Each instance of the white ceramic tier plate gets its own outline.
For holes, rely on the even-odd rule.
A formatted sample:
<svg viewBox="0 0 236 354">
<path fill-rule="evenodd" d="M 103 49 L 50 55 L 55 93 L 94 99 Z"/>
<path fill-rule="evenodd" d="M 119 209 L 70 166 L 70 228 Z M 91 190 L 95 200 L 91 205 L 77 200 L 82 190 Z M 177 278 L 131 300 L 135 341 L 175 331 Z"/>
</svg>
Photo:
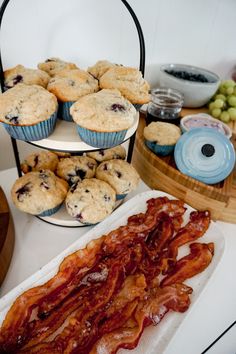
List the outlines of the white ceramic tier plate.
<svg viewBox="0 0 236 354">
<path fill-rule="evenodd" d="M 81 152 L 86 151 L 99 150 L 99 149 L 89 145 L 82 141 L 79 136 L 77 132 L 77 126 L 74 122 L 70 122 L 58 119 L 56 125 L 55 129 L 49 137 L 45 139 L 34 141 L 29 141 L 30 144 L 46 149 L 66 152 Z M 129 128 L 127 132 L 124 141 L 128 140 L 136 131 L 138 126 L 139 120 L 139 112 L 137 112 L 134 122 L 130 129 Z"/>
<path fill-rule="evenodd" d="M 206 233 L 198 242 L 214 242 L 215 246 L 215 254 L 211 263 L 205 271 L 190 279 L 185 283 L 193 288 L 194 292 L 191 296 L 191 304 L 189 310 L 182 314 L 173 312 L 169 312 L 157 326 L 151 326 L 145 329 L 138 345 L 134 350 L 119 350 L 119 354 L 159 354 L 164 353 L 169 354 L 168 347 L 175 335 L 177 336 L 183 322 L 200 299 L 200 295 L 207 286 L 209 280 L 219 264 L 223 255 L 225 247 L 225 241 L 223 235 L 214 222 L 211 222 L 210 226 Z M 105 220 L 93 228 L 87 233 L 82 236 L 74 243 L 41 269 L 3 297 L 0 300 L 0 324 L 1 324 L 7 312 L 15 299 L 24 291 L 30 288 L 44 283 L 57 273 L 59 265 L 66 256 L 79 249 L 84 247 L 90 241 L 97 238 L 122 225 L 126 224 L 128 217 L 132 215 L 146 210 L 146 201 L 152 197 L 167 196 L 172 199 L 176 199 L 175 198 L 163 192 L 155 191 L 149 191 L 139 194 L 125 203 L 110 216 Z M 182 246 L 179 253 L 181 257 L 189 252 L 188 246 Z M 188 204 L 185 219 L 185 223 L 188 219 L 189 213 L 193 210 Z"/>
<path fill-rule="evenodd" d="M 37 217 L 40 219 L 51 224 L 60 226 L 69 227 L 81 227 L 88 226 L 78 221 L 74 218 L 69 215 L 66 209 L 65 204 L 63 204 L 59 210 L 54 214 L 50 216 L 44 217 Z M 124 199 L 123 199 L 116 201 L 115 208 L 115 209 L 119 206 L 124 202 Z"/>
</svg>

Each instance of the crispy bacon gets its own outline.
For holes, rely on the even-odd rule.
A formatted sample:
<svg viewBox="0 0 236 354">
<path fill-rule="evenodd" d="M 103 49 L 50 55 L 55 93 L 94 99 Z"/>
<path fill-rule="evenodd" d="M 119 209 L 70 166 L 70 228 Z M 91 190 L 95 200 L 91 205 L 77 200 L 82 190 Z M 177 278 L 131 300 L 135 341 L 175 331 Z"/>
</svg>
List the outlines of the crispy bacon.
<svg viewBox="0 0 236 354">
<path fill-rule="evenodd" d="M 187 225 L 181 228 L 184 213 L 186 209 L 182 201 L 170 200 L 166 197 L 151 199 L 147 202 L 147 211 L 129 217 L 127 225 L 122 226 L 91 242 L 83 249 L 73 253 L 64 259 L 60 266 L 57 274 L 45 284 L 30 289 L 17 298 L 7 315 L 0 330 L 0 353 L 60 354 L 93 353 L 96 348 L 100 349 L 103 342 L 109 353 L 115 353 L 120 348 L 133 348 L 137 345 L 144 328 L 149 325 L 160 320 L 169 309 L 181 312 L 187 310 L 189 303 L 189 296 L 191 289 L 182 284 L 173 284 L 179 283 L 203 270 L 209 263 L 213 253 L 213 244 L 206 246 L 195 244 L 191 244 L 191 253 L 176 263 L 178 247 L 201 236 L 206 230 L 209 224 L 210 217 L 208 212 L 193 212 Z M 169 274 L 160 285 L 159 274 L 168 269 Z"/>
<path fill-rule="evenodd" d="M 182 282 L 189 278 L 190 278 L 199 273 L 203 271 L 210 263 L 214 254 L 214 243 L 204 244 L 198 243 L 194 243 L 190 245 L 190 254 L 182 258 L 177 262 L 175 266 L 169 274 L 169 275 L 164 278 L 161 283 L 161 286 L 165 286 Z"/>
</svg>

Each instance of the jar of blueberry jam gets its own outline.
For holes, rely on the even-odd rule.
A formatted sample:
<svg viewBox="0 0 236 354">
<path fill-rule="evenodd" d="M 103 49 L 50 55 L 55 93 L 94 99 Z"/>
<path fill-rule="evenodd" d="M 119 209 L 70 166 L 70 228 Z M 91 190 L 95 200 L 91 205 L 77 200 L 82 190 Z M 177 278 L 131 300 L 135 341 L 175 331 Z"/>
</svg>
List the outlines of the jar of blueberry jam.
<svg viewBox="0 0 236 354">
<path fill-rule="evenodd" d="M 173 89 L 165 88 L 156 88 L 151 91 L 151 100 L 148 105 L 147 110 L 147 115 L 146 119 L 148 124 L 154 121 L 159 121 L 171 123 L 178 125 L 180 123 L 180 119 L 179 114 L 182 108 L 183 104 L 183 95 L 178 91 Z"/>
</svg>

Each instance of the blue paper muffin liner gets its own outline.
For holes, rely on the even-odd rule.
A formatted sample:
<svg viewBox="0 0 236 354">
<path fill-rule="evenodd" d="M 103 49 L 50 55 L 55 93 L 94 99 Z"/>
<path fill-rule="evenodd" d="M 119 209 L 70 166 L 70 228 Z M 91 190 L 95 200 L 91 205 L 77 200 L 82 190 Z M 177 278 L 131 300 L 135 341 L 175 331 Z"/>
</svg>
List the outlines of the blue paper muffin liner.
<svg viewBox="0 0 236 354">
<path fill-rule="evenodd" d="M 62 203 L 57 206 L 53 208 L 47 210 L 37 215 L 38 216 L 43 217 L 50 216 L 54 214 L 61 208 L 62 204 Z"/>
<path fill-rule="evenodd" d="M 127 193 L 125 194 L 116 194 L 116 200 L 120 200 L 124 199 L 127 195 Z"/>
<path fill-rule="evenodd" d="M 137 111 L 140 111 L 140 109 L 142 106 L 142 104 L 133 104 L 133 105 Z"/>
<path fill-rule="evenodd" d="M 63 102 L 59 101 L 59 107 L 58 114 L 58 118 L 63 120 L 72 122 L 73 120 L 73 119 L 70 113 L 70 107 L 73 105 L 75 101 L 73 101 Z"/>
<path fill-rule="evenodd" d="M 12 125 L 5 123 L 2 122 L 3 126 L 10 136 L 18 140 L 29 141 L 34 141 L 43 139 L 48 137 L 53 131 L 55 127 L 57 116 L 57 110 L 49 119 L 33 125 L 24 126 L 16 125 Z"/>
<path fill-rule="evenodd" d="M 77 125 L 77 130 L 81 140 L 90 145 L 97 148 L 109 148 L 113 147 L 122 143 L 125 137 L 127 130 L 123 130 L 118 132 L 98 132 L 87 129 Z"/>
<path fill-rule="evenodd" d="M 145 139 L 145 143 L 147 147 L 157 155 L 166 156 L 172 153 L 174 150 L 175 145 L 160 145 L 154 142 L 153 142 L 146 140 Z"/>
</svg>

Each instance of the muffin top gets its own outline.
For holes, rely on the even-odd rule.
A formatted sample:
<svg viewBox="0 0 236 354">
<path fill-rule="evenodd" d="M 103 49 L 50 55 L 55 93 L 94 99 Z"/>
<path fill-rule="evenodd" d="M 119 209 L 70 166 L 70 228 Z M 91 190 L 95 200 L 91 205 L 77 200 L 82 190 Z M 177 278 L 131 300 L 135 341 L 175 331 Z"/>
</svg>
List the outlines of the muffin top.
<svg viewBox="0 0 236 354">
<path fill-rule="evenodd" d="M 97 162 L 93 159 L 89 157 L 85 156 L 74 156 L 70 157 L 61 159 L 57 166 L 56 174 L 60 177 L 64 179 L 71 185 L 85 178 L 90 178 L 94 177 L 96 168 L 97 166 Z"/>
<path fill-rule="evenodd" d="M 93 93 L 98 91 L 98 81 L 91 75 L 87 72 L 79 69 L 74 69 L 72 70 L 62 70 L 50 80 L 47 89 L 54 94 L 59 100 L 63 102 L 72 101 L 76 101 L 81 97 L 88 94 Z"/>
<path fill-rule="evenodd" d="M 125 161 L 117 159 L 113 159 L 115 160 L 111 160 L 103 162 L 99 165 L 96 171 L 96 178 L 104 181 L 110 184 L 115 190 L 117 194 L 126 194 L 130 192 L 135 189 L 138 185 L 139 181 L 139 176 L 138 174 L 132 165 Z"/>
<path fill-rule="evenodd" d="M 54 153 L 50 151 L 44 150 L 43 150 L 36 152 L 32 153 L 25 158 L 25 159 L 21 164 L 21 169 L 25 174 L 32 171 L 39 171 L 49 169 L 47 170 L 55 171 L 56 168 L 59 161 L 58 156 Z"/>
<path fill-rule="evenodd" d="M 38 64 L 38 68 L 46 72 L 51 76 L 53 76 L 57 74 L 62 70 L 66 70 L 75 69 L 77 68 L 76 64 L 64 61 L 58 58 L 50 58 L 45 61 L 46 62 L 40 63 Z"/>
<path fill-rule="evenodd" d="M 103 75 L 111 68 L 116 66 L 116 64 L 114 64 L 106 60 L 99 60 L 101 61 L 97 61 L 95 65 L 88 68 L 87 71 L 94 77 L 98 79 Z"/>
<path fill-rule="evenodd" d="M 155 142 L 160 145 L 173 145 L 177 142 L 181 135 L 181 131 L 179 127 L 175 125 L 170 123 L 160 122 L 151 122 L 148 126 L 144 128 L 144 133 L 143 131 L 144 137 L 145 139 L 152 142 Z"/>
<path fill-rule="evenodd" d="M 150 101 L 149 88 L 150 90 L 149 84 L 143 79 L 142 74 L 138 69 L 129 67 L 120 66 L 116 66 L 109 69 L 105 74 L 101 76 L 99 83 L 101 88 L 110 89 L 118 89 L 124 97 L 134 104 L 142 104 L 146 103 Z"/>
<path fill-rule="evenodd" d="M 71 106 L 70 111 L 74 121 L 79 125 L 85 128 L 96 131 L 101 132 L 111 132 L 125 130 L 130 128 L 133 124 L 136 113 L 136 111 L 132 104 L 122 96 L 118 90 L 101 90 L 99 92 L 85 96 L 81 98 L 75 103 Z"/>
<path fill-rule="evenodd" d="M 48 119 L 57 109 L 58 104 L 55 96 L 42 87 L 37 85 L 31 85 L 19 84 L 14 87 L 8 90 L 0 95 L 0 121 L 8 124 L 15 125 L 32 125 Z"/>
<path fill-rule="evenodd" d="M 61 204 L 65 198 L 67 193 L 68 187 L 67 182 L 55 176 L 53 172 L 48 170 L 44 170 L 40 172 L 30 172 L 16 180 L 11 190 L 11 196 L 14 203 L 16 207 L 22 211 L 35 215 L 38 215 L 45 211 L 53 208 Z"/>
<path fill-rule="evenodd" d="M 22 65 L 18 65 L 13 68 L 9 69 L 4 72 L 5 86 L 6 90 L 13 87 L 19 83 L 23 83 L 29 85 L 35 84 L 43 87 L 46 88 L 48 83 L 50 79 L 50 76 L 44 71 L 37 69 L 32 69 L 26 68 Z"/>
<path fill-rule="evenodd" d="M 81 182 L 77 183 L 77 185 L 72 186 L 66 197 L 66 207 L 69 214 L 74 217 L 79 221 L 86 224 L 93 224 L 97 223 L 101 221 L 111 213 L 115 206 L 116 194 L 114 190 L 110 185 L 103 181 L 93 178 L 91 179 L 85 179 Z"/>
<path fill-rule="evenodd" d="M 103 149 L 96 151 L 88 152 L 87 155 L 88 156 L 94 159 L 99 162 L 101 162 L 114 159 L 125 159 L 126 155 L 126 151 L 124 147 L 120 145 L 117 146 L 109 149 L 107 149 L 103 150 Z"/>
</svg>

